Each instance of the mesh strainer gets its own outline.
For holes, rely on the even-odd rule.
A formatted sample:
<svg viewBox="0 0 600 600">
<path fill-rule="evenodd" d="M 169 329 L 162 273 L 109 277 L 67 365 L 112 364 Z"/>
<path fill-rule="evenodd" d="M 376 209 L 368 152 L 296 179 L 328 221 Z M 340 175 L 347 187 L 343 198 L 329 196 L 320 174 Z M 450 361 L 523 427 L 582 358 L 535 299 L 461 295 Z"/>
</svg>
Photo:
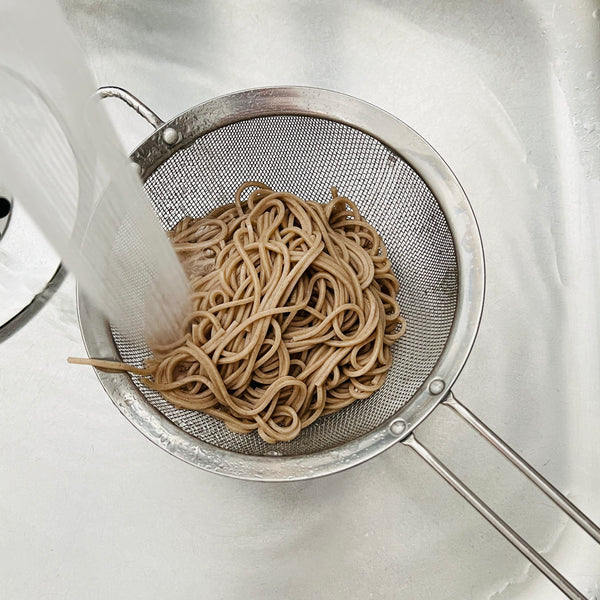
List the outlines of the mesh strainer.
<svg viewBox="0 0 600 600">
<path fill-rule="evenodd" d="M 472 347 L 482 311 L 484 290 L 484 260 L 478 228 L 468 201 L 456 178 L 436 152 L 408 126 L 373 106 L 341 94 L 310 88 L 268 88 L 231 94 L 194 107 L 166 124 L 128 92 L 117 88 L 102 88 L 100 95 L 120 97 L 157 129 L 130 157 L 137 164 L 148 195 L 165 230 L 171 228 L 185 215 L 203 216 L 221 203 L 229 202 L 241 181 L 260 180 L 277 190 L 290 191 L 306 199 L 325 201 L 332 184 L 354 201 L 384 239 L 394 271 L 400 282 L 399 304 L 408 324 L 407 334 L 393 347 L 394 361 L 384 386 L 369 398 L 356 402 L 339 412 L 319 419 L 292 442 L 268 445 L 257 434 L 241 435 L 230 432 L 222 422 L 200 413 L 175 408 L 127 374 L 97 372 L 101 382 L 117 407 L 145 436 L 170 453 L 194 465 L 213 472 L 246 479 L 274 481 L 305 479 L 336 472 L 360 463 L 400 441 L 417 452 L 503 534 L 571 598 L 585 598 L 414 438 L 413 429 L 440 403 L 452 407 L 599 542 L 600 530 L 460 403 L 450 391 Z M 84 341 L 91 357 L 121 360 L 141 366 L 149 353 L 142 337 L 124 339 L 115 332 L 90 300 L 79 292 L 78 303 Z M 128 241 L 115 234 L 114 254 L 126 251 Z"/>
</svg>

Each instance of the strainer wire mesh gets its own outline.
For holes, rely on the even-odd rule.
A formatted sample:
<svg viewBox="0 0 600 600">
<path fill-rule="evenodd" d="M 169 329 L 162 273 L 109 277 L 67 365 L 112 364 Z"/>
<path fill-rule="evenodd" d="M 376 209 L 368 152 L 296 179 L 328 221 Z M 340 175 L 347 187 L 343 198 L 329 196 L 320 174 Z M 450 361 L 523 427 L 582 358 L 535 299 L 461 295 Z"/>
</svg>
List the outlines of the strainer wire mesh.
<svg viewBox="0 0 600 600">
<path fill-rule="evenodd" d="M 405 406 L 433 369 L 446 343 L 457 307 L 458 271 L 452 236 L 443 213 L 431 191 L 419 176 L 398 154 L 365 132 L 329 119 L 304 116 L 274 115 L 238 121 L 197 137 L 192 143 L 167 158 L 146 178 L 145 187 L 163 227 L 170 230 L 184 216 L 204 216 L 218 205 L 231 202 L 236 188 L 246 180 L 260 180 L 276 190 L 292 192 L 305 199 L 324 203 L 331 198 L 330 189 L 333 185 L 357 204 L 361 212 L 380 234 L 387 247 L 393 270 L 400 283 L 398 299 L 402 313 L 407 321 L 407 333 L 393 347 L 394 361 L 383 387 L 370 397 L 356 402 L 337 413 L 320 418 L 292 442 L 267 444 L 257 434 L 241 435 L 230 432 L 223 423 L 200 412 L 177 409 L 133 378 L 148 402 L 182 430 L 207 443 L 243 454 L 297 456 L 330 449 L 369 433 Z M 116 345 L 124 361 L 141 367 L 149 351 L 142 338 L 126 339 L 113 330 Z M 116 235 L 115 254 L 125 251 L 126 241 L 122 235 Z"/>
</svg>

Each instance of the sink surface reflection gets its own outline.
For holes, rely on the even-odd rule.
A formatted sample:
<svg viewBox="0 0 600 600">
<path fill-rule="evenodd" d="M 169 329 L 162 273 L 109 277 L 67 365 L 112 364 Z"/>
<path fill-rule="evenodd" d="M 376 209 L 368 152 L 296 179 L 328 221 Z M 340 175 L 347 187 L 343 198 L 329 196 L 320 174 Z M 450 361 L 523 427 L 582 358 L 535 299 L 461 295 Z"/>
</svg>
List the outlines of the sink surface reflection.
<svg viewBox="0 0 600 600">
<path fill-rule="evenodd" d="M 597 2 L 481 2 L 303 1 L 202 2 L 60 0 L 62 8 L 86 53 L 99 85 L 119 85 L 130 90 L 166 119 L 204 100 L 239 89 L 272 85 L 312 85 L 351 94 L 389 111 L 422 134 L 448 162 L 465 189 L 478 220 L 486 256 L 487 286 L 483 320 L 474 350 L 453 392 L 596 521 L 600 521 L 600 445 L 596 442 L 600 419 L 598 232 L 600 180 L 600 12 Z M 338 475 L 303 483 L 263 484 L 234 481 L 195 470 L 153 447 L 118 414 L 92 373 L 66 365 L 66 356 L 84 353 L 78 332 L 73 282 L 70 278 L 25 328 L 0 344 L 0 396 L 5 407 L 0 432 L 1 574 L 8 597 L 114 597 L 307 598 L 559 599 L 563 596 L 424 465 L 405 448 L 394 448 L 364 465 Z M 418 430 L 420 437 L 589 597 L 600 594 L 600 549 L 442 408 Z M 126 148 L 131 149 L 150 133 L 148 125 L 117 103 L 106 104 Z"/>
</svg>

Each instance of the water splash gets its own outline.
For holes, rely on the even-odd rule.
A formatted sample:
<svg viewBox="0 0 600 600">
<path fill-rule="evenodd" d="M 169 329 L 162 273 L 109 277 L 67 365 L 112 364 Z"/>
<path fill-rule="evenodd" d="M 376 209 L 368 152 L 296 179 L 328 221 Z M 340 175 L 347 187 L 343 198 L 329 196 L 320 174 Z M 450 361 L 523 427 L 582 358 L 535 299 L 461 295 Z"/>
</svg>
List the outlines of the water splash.
<svg viewBox="0 0 600 600">
<path fill-rule="evenodd" d="M 170 341 L 177 336 L 179 323 L 188 306 L 189 287 L 182 269 L 147 200 L 137 173 L 131 166 L 95 93 L 96 86 L 80 51 L 57 6 L 52 2 L 37 0 L 23 4 L 9 0 L 4 8 L 0 30 L 0 182 L 22 203 L 88 295 L 125 336 L 135 338 L 143 335 L 148 339 Z"/>
</svg>

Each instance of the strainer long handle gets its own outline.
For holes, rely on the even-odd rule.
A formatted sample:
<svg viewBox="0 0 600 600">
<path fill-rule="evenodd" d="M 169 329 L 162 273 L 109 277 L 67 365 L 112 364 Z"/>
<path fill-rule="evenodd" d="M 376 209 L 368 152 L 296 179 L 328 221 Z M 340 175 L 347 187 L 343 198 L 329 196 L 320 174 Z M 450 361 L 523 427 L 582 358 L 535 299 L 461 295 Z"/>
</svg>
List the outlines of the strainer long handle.
<svg viewBox="0 0 600 600">
<path fill-rule="evenodd" d="M 412 433 L 401 442 L 411 448 L 422 458 L 465 499 L 516 548 L 528 559 L 571 600 L 587 600 L 587 597 L 578 590 L 532 547 L 496 513 L 433 454 L 414 437 Z"/>
<path fill-rule="evenodd" d="M 451 393 L 442 403 L 454 410 L 458 414 L 482 436 L 498 450 L 560 508 L 584 529 L 596 542 L 600 543 L 600 528 L 565 496 L 521 457 L 505 442 L 479 419 Z"/>
<path fill-rule="evenodd" d="M 527 558 L 567 596 L 572 599 L 585 600 L 586 596 L 580 592 L 503 520 L 434 455 L 411 434 L 402 442 L 416 452 L 516 548 Z M 560 508 L 574 520 L 596 541 L 600 543 L 600 528 L 594 523 L 538 472 L 529 464 L 450 393 L 443 403 L 451 408 L 498 450 Z"/>
</svg>

